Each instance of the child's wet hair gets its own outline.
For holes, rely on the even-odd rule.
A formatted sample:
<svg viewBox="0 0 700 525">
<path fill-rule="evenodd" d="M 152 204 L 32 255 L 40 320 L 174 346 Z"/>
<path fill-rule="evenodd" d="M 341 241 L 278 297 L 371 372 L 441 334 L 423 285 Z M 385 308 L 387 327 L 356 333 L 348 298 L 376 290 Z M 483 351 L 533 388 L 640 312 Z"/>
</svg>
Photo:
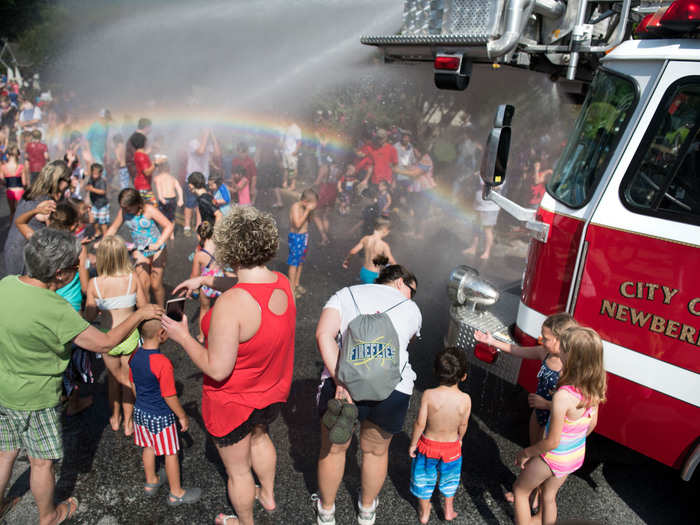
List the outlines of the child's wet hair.
<svg viewBox="0 0 700 525">
<path fill-rule="evenodd" d="M 379 216 L 375 219 L 374 224 L 374 229 L 376 230 L 389 229 L 391 226 L 391 220 L 387 218 L 382 216 Z"/>
<path fill-rule="evenodd" d="M 49 215 L 49 226 L 54 229 L 65 231 L 71 231 L 78 222 L 79 216 L 78 212 L 74 206 L 66 202 L 61 202 L 56 205 L 55 210 Z"/>
<path fill-rule="evenodd" d="M 38 129 L 36 129 L 32 131 L 31 134 L 32 139 L 36 140 L 37 141 L 41 140 L 42 136 L 42 132 Z"/>
<path fill-rule="evenodd" d="M 157 337 L 160 331 L 161 327 L 161 323 L 159 319 L 156 318 L 143 321 L 139 326 L 139 333 L 143 339 L 153 339 Z"/>
<path fill-rule="evenodd" d="M 130 137 L 130 141 L 132 145 L 136 150 L 144 148 L 146 144 L 146 136 L 141 133 L 136 132 Z"/>
<path fill-rule="evenodd" d="M 6 155 L 9 157 L 13 157 L 18 163 L 21 154 L 20 150 L 16 145 L 12 145 L 7 148 Z"/>
<path fill-rule="evenodd" d="M 562 333 L 569 328 L 578 326 L 578 324 L 570 314 L 565 312 L 549 315 L 543 323 L 542 327 L 549 329 L 558 341 L 561 337 Z"/>
<path fill-rule="evenodd" d="M 132 272 L 133 268 L 125 242 L 121 237 L 108 235 L 103 238 L 97 247 L 96 260 L 97 271 L 99 275 L 110 276 L 126 275 Z"/>
<path fill-rule="evenodd" d="M 563 331 L 560 337 L 561 352 L 566 355 L 566 361 L 557 386 L 571 385 L 578 389 L 583 396 L 580 407 L 584 406 L 589 407 L 605 401 L 606 397 L 607 377 L 604 365 L 603 350 L 603 343 L 598 333 L 593 329 L 576 325 Z"/>
<path fill-rule="evenodd" d="M 465 352 L 461 349 L 456 347 L 448 347 L 438 352 L 435 358 L 434 365 L 434 373 L 438 381 L 439 385 L 450 386 L 458 384 L 467 373 L 468 363 Z"/>
<path fill-rule="evenodd" d="M 314 201 L 318 201 L 319 197 L 315 190 L 311 188 L 307 188 L 302 192 L 300 200 L 306 202 Z"/>
<path fill-rule="evenodd" d="M 136 189 L 132 188 L 126 188 L 119 193 L 118 200 L 120 207 L 124 208 L 128 208 L 136 206 L 140 208 L 143 207 L 143 200 L 140 194 Z"/>
<path fill-rule="evenodd" d="M 202 189 L 206 188 L 206 179 L 204 175 L 200 172 L 195 171 L 190 174 L 187 179 L 187 182 L 197 189 Z"/>
<path fill-rule="evenodd" d="M 103 165 L 99 163 L 93 163 L 92 165 L 91 163 L 90 171 L 91 175 L 96 169 L 101 175 L 103 173 L 104 169 Z"/>
<path fill-rule="evenodd" d="M 214 231 L 214 225 L 207 221 L 203 221 L 197 228 L 197 233 L 200 239 L 199 243 L 200 247 L 204 246 L 205 241 L 212 238 Z"/>
</svg>

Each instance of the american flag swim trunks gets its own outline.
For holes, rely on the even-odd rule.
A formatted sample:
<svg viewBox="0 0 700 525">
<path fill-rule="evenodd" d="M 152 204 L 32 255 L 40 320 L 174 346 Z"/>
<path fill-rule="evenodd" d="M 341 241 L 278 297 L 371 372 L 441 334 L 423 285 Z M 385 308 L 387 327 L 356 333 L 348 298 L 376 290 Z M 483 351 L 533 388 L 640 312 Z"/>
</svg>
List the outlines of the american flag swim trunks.
<svg viewBox="0 0 700 525">
<path fill-rule="evenodd" d="M 134 418 L 134 441 L 137 446 L 146 447 L 150 447 L 154 449 L 156 456 L 177 454 L 180 447 L 175 417 L 173 413 L 163 416 L 156 416 L 135 408 L 133 416 Z"/>
</svg>

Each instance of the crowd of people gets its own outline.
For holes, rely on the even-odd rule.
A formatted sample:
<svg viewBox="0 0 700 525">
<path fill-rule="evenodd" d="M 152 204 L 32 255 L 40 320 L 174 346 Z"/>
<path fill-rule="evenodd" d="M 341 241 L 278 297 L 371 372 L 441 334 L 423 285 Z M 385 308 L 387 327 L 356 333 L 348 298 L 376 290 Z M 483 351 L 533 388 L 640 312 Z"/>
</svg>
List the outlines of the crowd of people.
<svg viewBox="0 0 700 525">
<path fill-rule="evenodd" d="M 168 484 L 167 506 L 197 503 L 202 490 L 182 485 L 178 461 L 179 431 L 186 431 L 190 422 L 177 397 L 174 366 L 159 348 L 168 338 L 182 348 L 204 376 L 200 416 L 226 470 L 228 496 L 236 514 L 218 514 L 216 524 L 252 524 L 256 500 L 266 512 L 275 512 L 276 450 L 267 428 L 279 415 L 292 387 L 297 300 L 307 292 L 300 280 L 313 224 L 323 245 L 332 242 L 332 219 L 352 213 L 361 218 L 351 233 L 360 237 L 341 264 L 347 268 L 351 257 L 363 251 L 361 273 L 326 301 L 316 328 L 316 342 L 324 365 L 317 396 L 321 441 L 318 463 L 318 493 L 311 496 L 317 524 L 335 525 L 335 499 L 344 475 L 347 451 L 357 426 L 362 457 L 357 523 L 374 525 L 393 437 L 403 430 L 417 374 L 410 365 L 408 347 L 421 330 L 422 316 L 415 299 L 419 279 L 395 259 L 386 237 L 397 222 L 406 237 L 423 239 L 437 184 L 430 149 L 407 130 L 371 128 L 354 142 L 317 121 L 313 139 L 305 140 L 300 126 L 289 116 L 273 140 L 241 138 L 234 147 L 223 147 L 214 130 L 202 127 L 184 144 L 166 144 L 148 118 L 141 118 L 133 129 L 116 126 L 108 109 L 100 110 L 85 135 L 70 129 L 71 119 L 59 105 L 46 107 L 47 119 L 28 99 L 3 93 L 0 151 L 11 220 L 4 251 L 6 277 L 0 280 L 0 437 L 0 495 L 4 495 L 20 449 L 26 450 L 31 466 L 30 486 L 38 507 L 40 525 L 60 523 L 74 515 L 79 504 L 75 498 L 54 504 L 54 460 L 63 457 L 59 406 L 70 416 L 88 408 L 93 400 L 82 391 L 94 380 L 95 355 L 100 353 L 108 373 L 109 425 L 143 449 L 144 496 L 156 496 L 161 486 Z M 522 357 L 542 360 L 537 393 L 531 396 L 530 445 L 515 458 L 522 471 L 508 497 L 514 502 L 516 524 L 556 522 L 556 490 L 584 462 L 585 438 L 596 425 L 598 405 L 606 399 L 601 338 L 563 313 L 544 321 L 541 347 L 523 348 L 502 343 L 489 334 L 477 332 L 476 340 Z M 447 348 L 436 353 L 434 370 L 437 386 L 423 393 L 408 452 L 412 460 L 410 490 L 417 499 L 418 519 L 427 524 L 435 485 L 445 498 L 444 519 L 455 519 L 454 497 L 460 482 L 462 445 L 471 412 L 471 400 L 458 386 L 468 378 L 465 349 Z M 168 244 L 179 234 L 197 237 L 189 279 L 175 287 L 173 293 L 199 297 L 200 310 L 193 334 L 187 316 L 167 304 L 163 279 L 168 263 Z M 275 209 L 289 205 L 287 276 L 268 267 L 280 248 L 280 233 L 273 215 L 260 209 L 265 193 Z M 455 181 L 455 192 L 476 194 L 478 146 L 469 138 L 460 151 L 466 179 Z M 533 162 L 533 181 L 541 185 L 548 173 L 539 162 Z M 496 226 L 495 216 L 481 209 L 484 229 Z M 311 163 L 300 161 L 303 152 L 312 152 L 313 173 L 303 173 Z M 492 231 L 480 256 L 488 260 L 493 243 Z M 479 238 L 466 251 L 476 255 Z M 3 513 L 13 504 L 2 498 Z M 100 319 L 103 331 L 91 324 Z"/>
</svg>

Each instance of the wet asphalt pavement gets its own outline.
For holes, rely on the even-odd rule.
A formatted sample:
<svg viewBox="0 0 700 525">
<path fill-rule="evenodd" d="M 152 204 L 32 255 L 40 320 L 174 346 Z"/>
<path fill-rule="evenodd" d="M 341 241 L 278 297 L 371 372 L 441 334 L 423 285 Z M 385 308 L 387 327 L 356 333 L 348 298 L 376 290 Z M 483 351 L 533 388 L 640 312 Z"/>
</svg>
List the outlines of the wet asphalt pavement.
<svg viewBox="0 0 700 525">
<path fill-rule="evenodd" d="M 94 405 L 82 414 L 64 419 L 65 458 L 57 466 L 57 502 L 73 494 L 80 502 L 79 511 L 69 523 L 109 525 L 124 524 L 210 524 L 219 512 L 232 513 L 226 494 L 224 469 L 213 444 L 206 437 L 200 413 L 201 375 L 182 350 L 167 342 L 162 350 L 172 360 L 180 399 L 192 422 L 181 453 L 183 486 L 201 486 L 204 495 L 198 504 L 173 508 L 166 506 L 167 488 L 150 500 L 143 495 L 143 476 L 140 452 L 131 439 L 112 431 L 108 424 L 105 378 L 102 364 L 99 360 Z M 278 454 L 276 492 L 278 512 L 270 517 L 257 504 L 256 523 L 314 524 L 310 495 L 317 490 L 316 467 L 319 445 L 319 423 L 315 408 L 315 393 L 323 363 L 315 347 L 314 329 L 325 300 L 338 289 L 353 282 L 360 269 L 360 259 L 356 257 L 350 271 L 339 267 L 343 257 L 356 239 L 347 234 L 358 218 L 333 216 L 333 241 L 329 247 L 320 247 L 314 230 L 301 282 L 309 292 L 298 301 L 295 371 L 291 394 L 282 416 L 271 425 L 270 433 Z M 690 485 L 680 480 L 678 472 L 626 449 L 595 434 L 588 440 L 586 464 L 568 479 L 558 496 L 560 519 L 584 518 L 598 523 L 621 524 L 650 523 L 697 523 L 698 474 Z M 398 227 L 389 238 L 395 257 L 418 276 L 419 286 L 416 300 L 423 314 L 422 338 L 409 348 L 418 379 L 403 432 L 391 444 L 388 476 L 381 493 L 377 525 L 417 523 L 413 497 L 409 493 L 410 458 L 407 453 L 411 427 L 417 412 L 421 392 L 432 385 L 432 362 L 446 332 L 448 303 L 444 285 L 451 268 L 467 261 L 459 253 L 466 243 L 463 225 L 456 223 L 453 217 L 440 215 L 428 222 L 425 240 L 403 241 Z M 473 411 L 464 443 L 462 481 L 454 503 L 459 515 L 453 523 L 512 523 L 512 506 L 503 499 L 516 477 L 515 453 L 527 443 L 527 393 L 473 367 L 463 388 L 472 395 Z M 0 523 L 10 525 L 37 523 L 36 506 L 29 490 L 29 464 L 23 453 L 15 465 L 8 496 L 22 498 Z M 338 525 L 356 523 L 355 504 L 360 483 L 359 456 L 355 439 L 348 455 L 345 474 L 336 504 Z M 481 272 L 501 287 L 519 281 L 524 260 L 501 244 L 488 264 L 481 265 Z M 167 291 L 188 276 L 191 266 L 186 257 L 194 248 L 196 239 L 178 236 L 170 248 L 165 279 Z M 279 253 L 270 267 L 286 273 L 287 208 L 278 215 L 281 241 Z M 8 216 L 5 199 L 0 205 L 0 241 L 4 243 Z M 197 319 L 198 302 L 189 301 L 186 309 L 189 319 Z M 438 523 L 442 516 L 434 511 L 430 523 Z M 263 207 L 271 200 L 262 196 Z"/>
</svg>

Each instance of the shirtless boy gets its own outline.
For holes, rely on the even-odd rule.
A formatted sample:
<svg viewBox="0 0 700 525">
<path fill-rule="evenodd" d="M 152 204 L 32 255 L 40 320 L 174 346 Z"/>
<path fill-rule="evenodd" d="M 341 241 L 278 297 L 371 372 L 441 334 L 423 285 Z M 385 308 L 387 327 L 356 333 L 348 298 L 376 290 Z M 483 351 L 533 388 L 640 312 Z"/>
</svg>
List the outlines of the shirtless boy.
<svg viewBox="0 0 700 525">
<path fill-rule="evenodd" d="M 464 351 L 453 346 L 439 352 L 435 359 L 434 371 L 439 383 L 438 387 L 426 390 L 423 394 L 417 419 L 415 423 L 409 453 L 412 459 L 410 491 L 418 498 L 420 523 L 425 523 L 429 521 L 431 507 L 430 500 L 439 476 L 439 489 L 445 498 L 444 520 L 451 521 L 458 515 L 453 508 L 454 496 L 460 483 L 462 439 L 466 432 L 471 409 L 471 397 L 459 389 L 459 382 L 466 380 L 467 360 Z"/>
<path fill-rule="evenodd" d="M 118 171 L 119 177 L 120 189 L 124 189 L 131 186 L 131 182 L 128 170 L 126 166 L 126 147 L 122 135 L 117 134 L 112 137 L 113 145 L 113 154 L 115 163 Z"/>
<path fill-rule="evenodd" d="M 184 206 L 183 190 L 178 180 L 170 174 L 170 169 L 167 157 L 159 155 L 155 155 L 156 174 L 153 180 L 160 209 L 169 221 L 175 224 L 175 217 L 177 208 Z M 174 239 L 174 231 L 171 238 Z"/>
<path fill-rule="evenodd" d="M 290 232 L 288 235 L 289 255 L 287 261 L 289 268 L 288 277 L 292 292 L 298 297 L 307 291 L 299 284 L 303 264 L 305 260 L 308 244 L 308 226 L 309 220 L 313 211 L 316 207 L 318 202 L 318 196 L 313 189 L 305 189 L 301 195 L 300 200 L 291 205 L 289 218 L 290 220 Z"/>
<path fill-rule="evenodd" d="M 342 264 L 342 268 L 348 268 L 350 258 L 364 249 L 364 263 L 360 273 L 360 278 L 363 283 L 368 284 L 373 283 L 378 276 L 382 266 L 389 264 L 396 264 L 387 241 L 382 240 L 390 233 L 390 228 L 391 224 L 390 220 L 380 216 L 375 221 L 374 232 L 370 235 L 364 236 L 350 251 Z"/>
</svg>

